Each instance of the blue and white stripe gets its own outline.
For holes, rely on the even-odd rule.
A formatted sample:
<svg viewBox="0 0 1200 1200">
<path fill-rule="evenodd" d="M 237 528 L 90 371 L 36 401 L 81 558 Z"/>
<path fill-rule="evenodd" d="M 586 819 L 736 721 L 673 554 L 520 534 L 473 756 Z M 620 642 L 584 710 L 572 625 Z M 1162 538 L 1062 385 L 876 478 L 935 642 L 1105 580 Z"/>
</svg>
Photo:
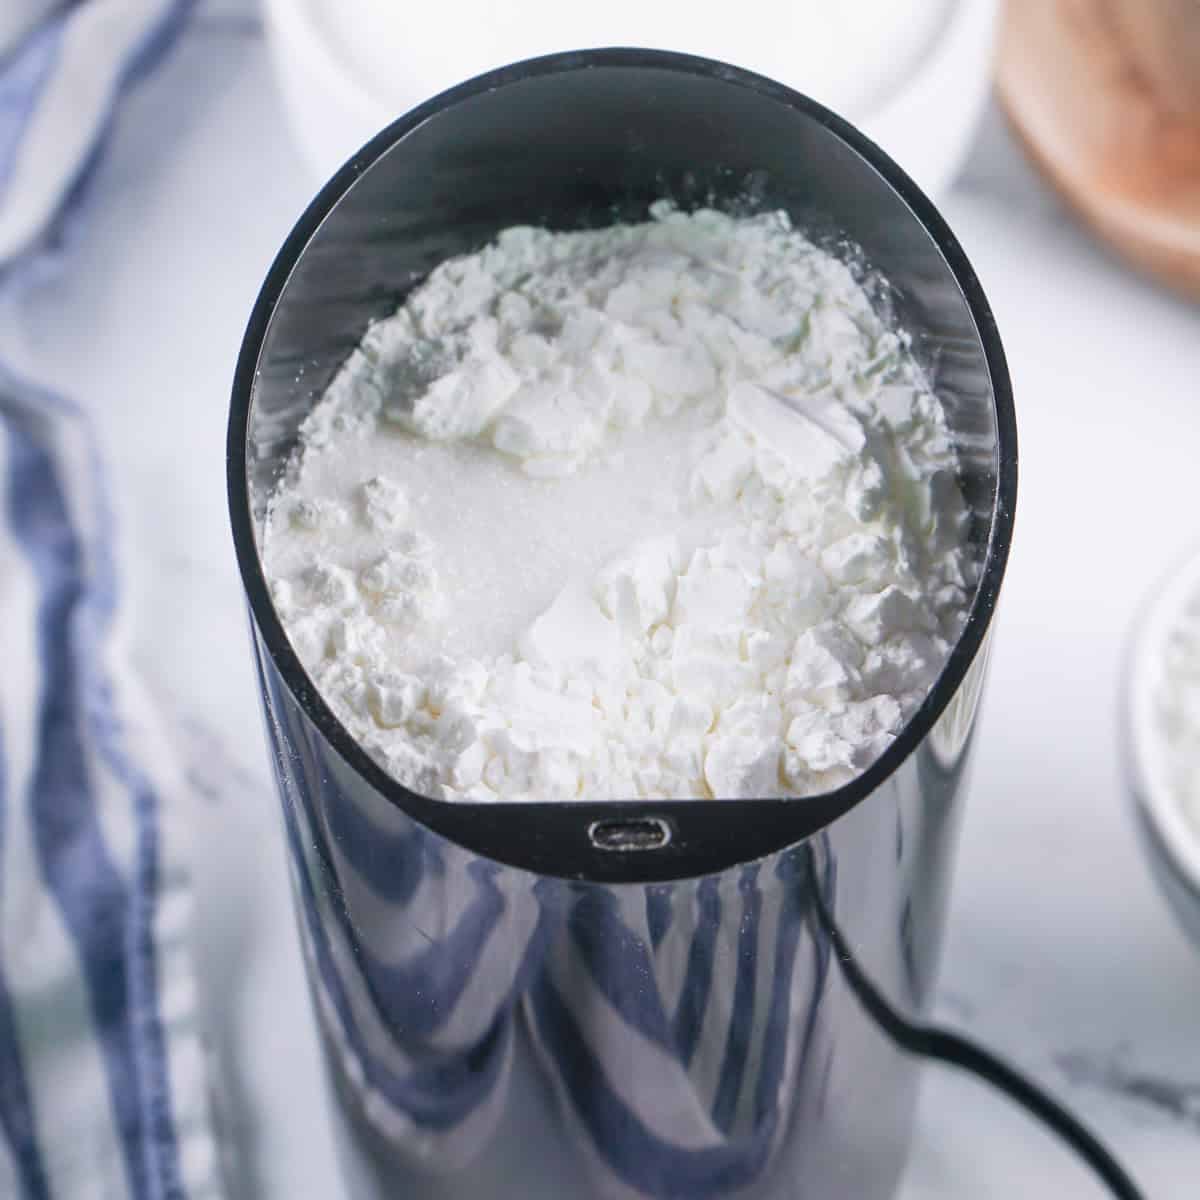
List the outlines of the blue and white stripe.
<svg viewBox="0 0 1200 1200">
<path fill-rule="evenodd" d="M 148 1200 L 218 1196 L 219 1192 L 187 939 L 191 903 L 172 798 L 182 800 L 187 784 L 122 653 L 121 607 L 113 554 L 115 536 L 106 480 L 88 421 L 79 409 L 0 366 L 0 1195 L 39 1200 L 131 1197 Z M 54 247 L 77 212 L 119 92 L 166 45 L 188 7 L 177 0 L 88 0 L 60 6 L 0 60 L 0 278 L 7 286 Z"/>
<path fill-rule="evenodd" d="M 429 834 L 351 776 L 292 705 L 269 665 L 262 674 L 277 735 L 278 767 L 303 939 L 325 1038 L 367 1120 L 406 1157 L 450 1169 L 485 1150 L 505 1111 L 514 1053 L 528 1040 L 555 1095 L 579 1164 L 588 1166 L 598 1195 L 691 1200 L 732 1195 L 754 1186 L 769 1171 L 791 1120 L 830 963 L 828 945 L 816 922 L 814 898 L 834 882 L 828 862 L 821 878 L 807 849 L 705 879 L 645 887 L 609 887 L 536 877 L 480 859 Z"/>
<path fill-rule="evenodd" d="M 545 941 L 549 910 L 538 889 L 448 846 L 436 851 L 423 831 L 389 829 L 386 808 L 366 815 L 345 803 L 329 771 L 311 761 L 299 767 L 281 761 L 278 765 L 303 945 L 314 984 L 315 1001 L 329 1042 L 369 1121 L 413 1158 L 451 1166 L 469 1161 L 487 1141 L 501 1115 L 513 1062 L 513 1015 L 533 963 Z M 348 907 L 351 895 L 364 913 Z"/>
<path fill-rule="evenodd" d="M 786 1129 L 828 969 L 828 954 L 814 924 L 806 854 L 750 866 L 715 878 L 673 885 L 670 920 L 655 949 L 641 888 L 609 892 L 594 887 L 581 894 L 524 1006 L 541 1062 L 553 1082 L 562 1109 L 602 1195 L 693 1200 L 737 1194 L 760 1182 L 771 1166 Z"/>
</svg>

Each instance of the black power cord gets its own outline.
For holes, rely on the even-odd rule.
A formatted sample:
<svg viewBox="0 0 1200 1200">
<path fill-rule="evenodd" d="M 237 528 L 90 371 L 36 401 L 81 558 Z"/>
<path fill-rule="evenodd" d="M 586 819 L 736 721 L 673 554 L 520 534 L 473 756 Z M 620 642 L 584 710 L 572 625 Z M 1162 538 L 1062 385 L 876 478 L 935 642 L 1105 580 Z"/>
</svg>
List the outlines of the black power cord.
<svg viewBox="0 0 1200 1200">
<path fill-rule="evenodd" d="M 870 1017 L 904 1051 L 970 1072 L 1013 1100 L 1054 1133 L 1084 1161 L 1119 1200 L 1148 1200 L 1145 1195 L 1102 1143 L 1074 1115 L 1037 1084 L 999 1056 L 961 1034 L 935 1026 L 913 1023 L 896 1012 L 863 973 L 819 895 L 815 902 L 820 921 L 830 939 L 835 958 L 847 982 Z"/>
<path fill-rule="evenodd" d="M 1102 1143 L 1073 1114 L 1025 1075 L 992 1052 L 960 1034 L 937 1027 L 914 1025 L 898 1018 L 888 1031 L 905 1050 L 972 1073 L 1009 1097 L 1056 1134 L 1089 1166 L 1115 1196 L 1125 1200 L 1146 1200 L 1145 1196 Z"/>
</svg>

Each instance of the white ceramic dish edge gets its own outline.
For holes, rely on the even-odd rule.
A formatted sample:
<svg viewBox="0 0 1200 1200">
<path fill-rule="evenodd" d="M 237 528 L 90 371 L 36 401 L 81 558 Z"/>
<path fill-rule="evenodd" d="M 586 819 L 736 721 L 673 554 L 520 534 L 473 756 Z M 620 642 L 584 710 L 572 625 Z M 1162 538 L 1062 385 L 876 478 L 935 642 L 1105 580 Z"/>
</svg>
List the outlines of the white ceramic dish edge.
<svg viewBox="0 0 1200 1200">
<path fill-rule="evenodd" d="M 1126 768 L 1132 788 L 1140 832 L 1157 879 L 1182 924 L 1200 943 L 1200 834 L 1191 826 L 1170 786 L 1165 755 L 1160 751 L 1153 704 L 1162 680 L 1164 644 L 1186 602 L 1200 591 L 1200 551 L 1195 550 L 1169 573 L 1140 616 L 1131 640 L 1125 674 L 1122 719 Z"/>
<path fill-rule="evenodd" d="M 345 72 L 316 29 L 309 23 L 300 0 L 264 0 L 264 16 L 269 54 L 295 138 L 305 159 L 322 182 L 389 121 L 387 115 L 353 76 Z"/>
<path fill-rule="evenodd" d="M 993 53 L 998 19 L 999 0 L 958 0 L 945 27 L 919 66 L 888 100 L 859 117 L 849 116 L 907 172 L 935 202 L 945 194 L 965 159 L 991 89 Z"/>
<path fill-rule="evenodd" d="M 917 68 L 887 101 L 865 112 L 845 114 L 897 160 L 935 200 L 942 195 L 962 163 L 988 94 L 999 0 L 956 0 L 945 26 Z M 302 0 L 263 0 L 271 57 L 292 126 L 304 156 L 320 179 L 326 178 L 371 136 L 401 114 L 389 111 L 343 64 L 311 20 Z"/>
</svg>

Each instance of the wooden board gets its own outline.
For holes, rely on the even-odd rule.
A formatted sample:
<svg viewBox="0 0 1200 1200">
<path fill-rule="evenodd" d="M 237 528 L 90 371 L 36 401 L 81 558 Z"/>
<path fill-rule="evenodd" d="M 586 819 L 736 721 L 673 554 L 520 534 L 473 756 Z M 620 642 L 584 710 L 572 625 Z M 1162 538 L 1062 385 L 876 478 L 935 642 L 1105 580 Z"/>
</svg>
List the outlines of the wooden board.
<svg viewBox="0 0 1200 1200">
<path fill-rule="evenodd" d="M 1188 295 L 1200 299 L 1200 0 L 1008 0 L 1001 25 L 997 75 L 1001 103 L 1032 157 L 1072 207 L 1104 239 L 1130 261 Z"/>
</svg>

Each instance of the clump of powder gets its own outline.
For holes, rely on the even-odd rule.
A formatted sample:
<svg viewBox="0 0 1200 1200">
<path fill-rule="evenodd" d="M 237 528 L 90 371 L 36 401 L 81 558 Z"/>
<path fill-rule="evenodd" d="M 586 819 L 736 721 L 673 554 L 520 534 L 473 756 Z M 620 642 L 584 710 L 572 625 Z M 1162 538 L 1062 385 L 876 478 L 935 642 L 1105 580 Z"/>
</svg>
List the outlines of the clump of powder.
<svg viewBox="0 0 1200 1200">
<path fill-rule="evenodd" d="M 302 427 L 302 451 L 270 503 L 264 555 L 276 605 L 295 648 L 327 702 L 363 747 L 408 787 L 451 800 L 547 800 L 808 795 L 842 784 L 873 762 L 922 703 L 962 627 L 973 582 L 955 452 L 942 409 L 900 335 L 884 323 L 847 266 L 793 230 L 783 213 L 737 219 L 711 210 L 685 214 L 660 203 L 648 222 L 577 234 L 513 227 L 480 252 L 442 263 L 393 316 L 372 325 Z"/>
</svg>

